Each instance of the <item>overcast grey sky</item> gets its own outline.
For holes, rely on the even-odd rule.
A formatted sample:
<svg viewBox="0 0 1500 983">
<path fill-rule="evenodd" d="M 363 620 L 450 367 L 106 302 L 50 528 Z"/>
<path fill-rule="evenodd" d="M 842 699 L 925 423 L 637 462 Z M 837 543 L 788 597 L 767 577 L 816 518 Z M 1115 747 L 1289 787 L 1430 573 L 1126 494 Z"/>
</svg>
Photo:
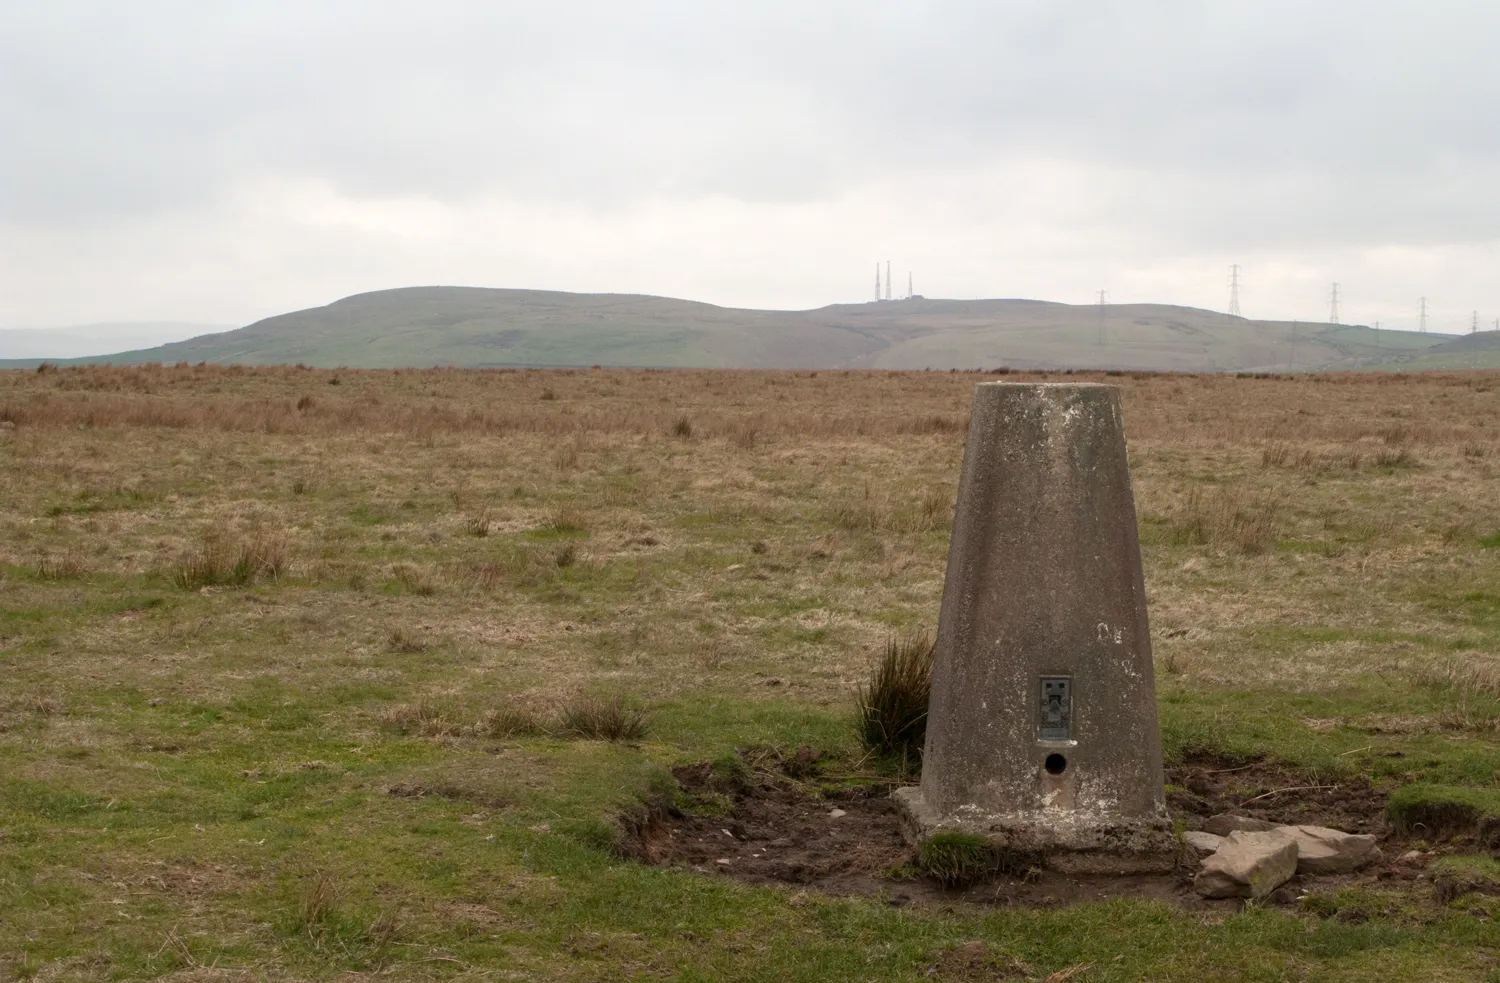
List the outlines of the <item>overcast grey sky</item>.
<svg viewBox="0 0 1500 983">
<path fill-rule="evenodd" d="M 871 296 L 875 262 L 888 259 L 927 296 L 1020 296 L 1086 303 L 1105 287 L 1112 302 L 1157 301 L 1225 309 L 1229 263 L 1241 264 L 1246 316 L 1327 319 L 1329 282 L 1340 281 L 1345 320 L 1415 328 L 1418 297 L 1431 297 L 1432 329 L 1466 330 L 1472 309 L 1488 324 L 1500 315 L 1500 6 L 1488 0 L 1261 0 L 1021 0 L 1017 2 L 755 1 L 454 2 L 450 0 L 136 0 L 130 3 L 0 0 L 0 328 L 139 319 L 241 323 L 371 289 L 433 283 L 655 293 L 739 306 L 807 307 Z"/>
</svg>

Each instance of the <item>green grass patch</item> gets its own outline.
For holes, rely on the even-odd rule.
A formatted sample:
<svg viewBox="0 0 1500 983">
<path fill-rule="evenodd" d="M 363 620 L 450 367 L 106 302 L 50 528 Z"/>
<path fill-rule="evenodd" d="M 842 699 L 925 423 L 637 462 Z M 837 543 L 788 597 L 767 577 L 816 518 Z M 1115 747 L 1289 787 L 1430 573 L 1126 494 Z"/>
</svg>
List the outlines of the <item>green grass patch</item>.
<svg viewBox="0 0 1500 983">
<path fill-rule="evenodd" d="M 1025 870 L 1030 864 L 1029 859 L 1002 848 L 980 835 L 957 832 L 945 832 L 936 834 L 922 842 L 919 851 L 917 865 L 920 870 L 950 887 L 961 887 L 1002 872 L 1017 872 Z"/>
<path fill-rule="evenodd" d="M 350 521 L 361 526 L 377 526 L 396 521 L 395 517 L 382 510 L 375 509 L 366 505 L 360 505 L 348 511 L 347 516 Z"/>
<path fill-rule="evenodd" d="M 1441 858 L 1432 865 L 1429 872 L 1437 899 L 1444 904 L 1451 903 L 1466 894 L 1475 893 L 1492 896 L 1500 896 L 1500 861 L 1490 855 L 1455 855 Z"/>
<path fill-rule="evenodd" d="M 1388 816 L 1393 827 L 1403 834 L 1420 833 L 1429 837 L 1474 831 L 1482 824 L 1500 819 L 1500 789 L 1478 788 L 1422 783 L 1415 783 L 1401 788 L 1391 795 L 1388 805 Z"/>
</svg>

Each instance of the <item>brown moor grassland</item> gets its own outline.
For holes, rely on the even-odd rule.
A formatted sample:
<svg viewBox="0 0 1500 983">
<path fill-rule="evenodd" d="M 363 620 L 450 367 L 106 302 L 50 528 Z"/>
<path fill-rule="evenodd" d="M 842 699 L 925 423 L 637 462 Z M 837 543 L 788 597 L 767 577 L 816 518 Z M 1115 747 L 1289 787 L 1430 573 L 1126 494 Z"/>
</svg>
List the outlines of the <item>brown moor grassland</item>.
<svg viewBox="0 0 1500 983">
<path fill-rule="evenodd" d="M 1472 980 L 1498 977 L 1500 904 L 1479 893 L 1438 901 L 1429 887 L 1367 885 L 1293 905 L 1203 909 L 1127 899 L 1057 908 L 888 903 L 646 866 L 620 855 L 618 819 L 670 786 L 670 767 L 757 746 L 822 748 L 854 770 L 853 693 L 888 636 L 935 625 L 970 391 L 983 374 L 678 371 L 348 371 L 145 366 L 0 373 L 0 979 L 908 980 L 922 978 L 944 947 L 979 940 L 1057 980 Z M 1500 375 L 1345 375 L 1316 377 L 1084 376 L 1122 385 L 1145 558 L 1167 756 L 1268 757 L 1319 785 L 1370 779 L 1389 789 L 1420 780 L 1487 790 L 1500 784 Z M 636 741 L 585 740 L 556 723 L 587 698 L 616 699 L 649 715 L 650 730 Z"/>
</svg>

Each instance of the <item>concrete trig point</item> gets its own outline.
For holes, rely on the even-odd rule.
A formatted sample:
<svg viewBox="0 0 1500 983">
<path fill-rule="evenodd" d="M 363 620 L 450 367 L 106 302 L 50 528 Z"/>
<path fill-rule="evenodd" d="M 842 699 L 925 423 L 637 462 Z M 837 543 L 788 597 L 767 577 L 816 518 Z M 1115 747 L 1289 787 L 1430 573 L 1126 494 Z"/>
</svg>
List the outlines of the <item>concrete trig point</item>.
<svg viewBox="0 0 1500 983">
<path fill-rule="evenodd" d="M 958 498 L 937 639 L 921 785 L 896 791 L 910 832 L 920 840 L 947 831 L 979 834 L 1002 847 L 1044 855 L 1057 868 L 1129 871 L 1168 866 L 1177 848 L 1166 811 L 1153 668 L 1135 513 L 1117 387 L 1103 385 L 986 383 L 976 386 Z"/>
</svg>

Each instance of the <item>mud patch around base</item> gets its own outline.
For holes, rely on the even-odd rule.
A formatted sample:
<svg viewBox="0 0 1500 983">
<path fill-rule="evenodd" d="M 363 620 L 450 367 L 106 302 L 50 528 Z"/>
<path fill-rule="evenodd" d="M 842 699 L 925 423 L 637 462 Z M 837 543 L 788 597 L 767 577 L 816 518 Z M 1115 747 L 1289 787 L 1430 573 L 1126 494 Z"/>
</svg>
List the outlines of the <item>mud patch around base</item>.
<svg viewBox="0 0 1500 983">
<path fill-rule="evenodd" d="M 898 784 L 875 776 L 849 773 L 817 752 L 803 747 L 791 758 L 772 752 L 747 752 L 735 762 L 681 766 L 673 771 L 682 790 L 676 803 L 634 830 L 634 852 L 648 863 L 761 884 L 793 885 L 836 894 L 882 897 L 893 905 L 964 902 L 991 905 L 1059 906 L 1124 897 L 1167 901 L 1183 907 L 1212 908 L 1236 905 L 1235 901 L 1205 901 L 1190 886 L 1198 864 L 1190 861 L 1173 874 L 1133 876 L 1069 875 L 1039 866 L 960 888 L 947 887 L 916 869 L 916 851 L 904 838 L 897 809 L 889 794 Z M 1294 904 L 1306 891 L 1417 880 L 1428 863 L 1400 860 L 1408 845 L 1391 835 L 1384 821 L 1386 793 L 1361 779 L 1319 782 L 1270 763 L 1240 764 L 1196 757 L 1167 770 L 1169 806 L 1174 817 L 1197 829 L 1211 815 L 1230 812 L 1284 824 L 1312 824 L 1380 836 L 1383 858 L 1355 875 L 1314 878 L 1298 876 L 1273 894 L 1272 903 Z"/>
<path fill-rule="evenodd" d="M 1173 816 L 1185 819 L 1189 828 L 1198 828 L 1203 820 L 1216 814 L 1231 813 L 1261 819 L 1281 825 L 1318 825 L 1355 833 L 1382 835 L 1386 832 L 1385 814 L 1389 792 L 1373 785 L 1365 777 L 1321 779 L 1266 762 L 1238 763 L 1208 756 L 1198 756 L 1166 769 L 1168 809 Z"/>
</svg>

